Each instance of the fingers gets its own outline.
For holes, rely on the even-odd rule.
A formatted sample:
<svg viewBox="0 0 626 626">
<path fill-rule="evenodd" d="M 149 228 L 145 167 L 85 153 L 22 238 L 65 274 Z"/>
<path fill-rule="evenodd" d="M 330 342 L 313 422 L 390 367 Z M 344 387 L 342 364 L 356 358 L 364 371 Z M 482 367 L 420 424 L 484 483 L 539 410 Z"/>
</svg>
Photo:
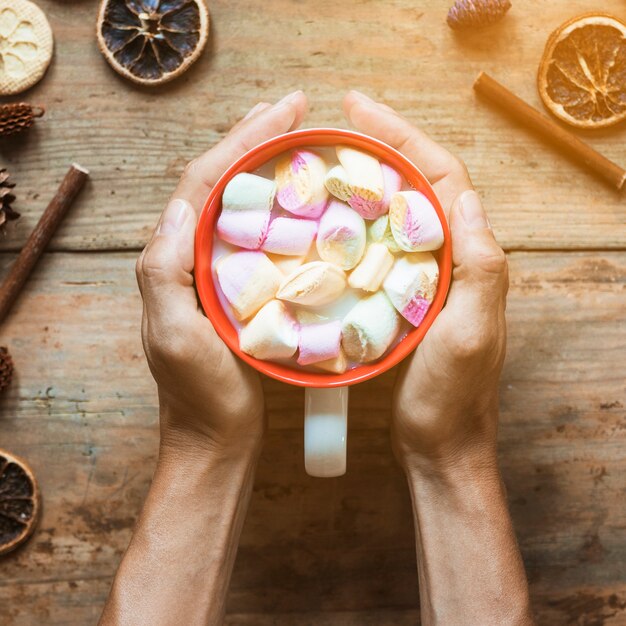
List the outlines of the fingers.
<svg viewBox="0 0 626 626">
<path fill-rule="evenodd" d="M 504 337 L 504 314 L 508 284 L 508 271 L 506 255 L 496 241 L 480 199 L 475 191 L 466 191 L 457 198 L 453 204 L 450 216 L 450 226 L 453 249 L 453 280 L 446 305 L 440 316 L 446 326 L 445 335 L 455 353 L 471 355 L 500 347 Z"/>
<path fill-rule="evenodd" d="M 274 105 L 260 103 L 253 108 L 244 119 L 234 126 L 224 139 L 213 148 L 189 163 L 172 197 L 186 199 L 198 214 L 201 210 L 208 194 L 219 178 L 231 164 L 250 149 L 266 140 L 294 129 L 300 125 L 306 111 L 307 105 L 306 97 L 301 90 L 290 94 Z"/>
<path fill-rule="evenodd" d="M 388 106 L 374 101 L 363 94 L 351 90 L 344 99 L 344 111 L 347 118 L 359 131 L 377 138 L 394 147 L 417 165 L 433 186 L 447 215 L 453 201 L 460 193 L 473 187 L 465 166 L 460 160 L 434 141 L 425 133 L 418 129 Z"/>
<path fill-rule="evenodd" d="M 197 309 L 197 299 L 193 288 L 194 238 L 196 223 L 196 214 L 188 201 L 181 199 L 173 199 L 167 206 L 156 229 L 152 239 L 138 260 L 136 267 L 137 277 L 144 302 L 144 318 L 150 327 L 151 332 L 156 330 L 160 334 L 176 332 Z"/>
</svg>

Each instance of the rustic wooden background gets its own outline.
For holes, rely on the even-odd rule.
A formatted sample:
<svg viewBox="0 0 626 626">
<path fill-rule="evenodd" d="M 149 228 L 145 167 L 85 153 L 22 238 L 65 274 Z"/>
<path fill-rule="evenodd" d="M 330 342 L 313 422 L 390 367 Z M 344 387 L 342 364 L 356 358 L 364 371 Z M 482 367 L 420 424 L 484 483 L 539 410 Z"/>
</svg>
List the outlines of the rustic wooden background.
<svg viewBox="0 0 626 626">
<path fill-rule="evenodd" d="M 394 106 L 466 160 L 512 266 L 509 317 L 510 345 L 501 387 L 501 460 L 512 512 L 531 583 L 534 605 L 541 624 L 626 625 L 626 393 L 624 383 L 626 254 L 625 197 L 588 175 L 475 97 L 470 86 L 480 70 L 486 70 L 539 108 L 534 79 L 544 42 L 551 31 L 571 15 L 600 8 L 626 18 L 624 0 L 529 0 L 517 3 L 503 22 L 484 31 L 457 36 L 444 24 L 448 2 L 419 0 L 267 0 L 212 0 L 211 44 L 199 63 L 177 82 L 158 90 L 139 89 L 115 75 L 99 54 L 94 35 L 97 1 L 37 0 L 49 16 L 56 38 L 55 59 L 45 79 L 22 98 L 46 104 L 48 113 L 29 134 L 1 145 L 1 161 L 15 176 L 22 220 L 0 243 L 0 272 L 5 272 L 69 165 L 74 159 L 92 170 L 92 179 L 56 237 L 0 333 L 14 355 L 19 374 L 0 406 L 0 445 L 30 460 L 41 482 L 45 510 L 38 531 L 27 545 L 0 561 L 0 624 L 95 624 L 150 481 L 157 448 L 156 390 L 147 370 L 139 339 L 140 302 L 133 276 L 133 264 L 185 162 L 221 138 L 231 124 L 260 99 L 273 100 L 296 88 L 305 88 L 313 105 L 305 125 L 345 126 L 339 103 L 346 89 L 356 87 Z M 419 621 L 410 503 L 404 481 L 391 456 L 387 428 L 394 371 L 352 390 L 348 474 L 340 479 L 318 480 L 305 476 L 302 458 L 302 391 L 267 380 L 265 386 L 271 426 L 237 560 L 228 607 L 230 625 L 409 625 Z M 626 163 L 626 126 L 583 136 L 611 158 Z"/>
</svg>

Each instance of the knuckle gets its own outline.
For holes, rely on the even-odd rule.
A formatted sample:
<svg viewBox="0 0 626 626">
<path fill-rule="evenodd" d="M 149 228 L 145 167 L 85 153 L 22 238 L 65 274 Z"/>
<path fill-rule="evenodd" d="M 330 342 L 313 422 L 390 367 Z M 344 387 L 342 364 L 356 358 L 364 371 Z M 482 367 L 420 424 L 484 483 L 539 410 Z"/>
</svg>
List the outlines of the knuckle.
<svg viewBox="0 0 626 626">
<path fill-rule="evenodd" d="M 136 260 L 135 267 L 135 275 L 138 283 L 140 283 L 143 276 L 143 264 L 145 253 L 145 248 Z"/>
<path fill-rule="evenodd" d="M 188 360 L 190 350 L 188 338 L 184 332 L 173 332 L 172 328 L 165 328 L 159 325 L 149 324 L 146 336 L 147 343 L 149 347 L 149 352 L 152 360 L 162 365 L 176 365 L 181 364 Z"/>
<path fill-rule="evenodd" d="M 188 162 L 185 166 L 181 175 L 181 179 L 186 180 L 194 178 L 196 176 L 198 169 L 198 157 Z"/>
<path fill-rule="evenodd" d="M 457 336 L 453 337 L 452 346 L 453 355 L 456 360 L 466 362 L 483 360 L 487 357 L 497 352 L 499 343 L 498 334 L 491 329 L 483 332 L 473 332 L 459 333 Z"/>
<path fill-rule="evenodd" d="M 141 260 L 140 269 L 142 278 L 149 280 L 159 279 L 165 274 L 165 268 L 158 249 L 154 246 L 150 246 L 145 249 L 140 258 Z"/>
<path fill-rule="evenodd" d="M 450 173 L 455 177 L 467 179 L 469 182 L 470 177 L 468 168 L 464 160 L 456 154 L 450 153 L 449 156 L 449 164 L 448 168 Z"/>
<path fill-rule="evenodd" d="M 487 251 L 481 251 L 479 254 L 479 264 L 482 269 L 488 273 L 500 276 L 504 279 L 506 279 L 508 272 L 508 263 L 506 255 L 502 248 L 496 246 Z"/>
</svg>

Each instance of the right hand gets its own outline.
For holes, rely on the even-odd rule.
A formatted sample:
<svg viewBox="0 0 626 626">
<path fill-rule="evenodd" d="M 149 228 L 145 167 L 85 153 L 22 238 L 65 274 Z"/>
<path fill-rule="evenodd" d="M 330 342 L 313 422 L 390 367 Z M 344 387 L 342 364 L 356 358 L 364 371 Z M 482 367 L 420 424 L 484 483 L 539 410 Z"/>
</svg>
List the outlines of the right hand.
<svg viewBox="0 0 626 626">
<path fill-rule="evenodd" d="M 453 278 L 446 305 L 412 356 L 403 363 L 396 385 L 393 404 L 392 441 L 397 458 L 403 466 L 426 466 L 429 470 L 455 463 L 464 463 L 467 456 L 495 468 L 499 378 L 505 354 L 506 338 L 505 312 L 508 277 L 506 256 L 496 241 L 481 202 L 473 188 L 464 164 L 387 106 L 376 102 L 357 92 L 349 92 L 344 101 L 346 116 L 358 130 L 378 138 L 396 148 L 416 164 L 428 178 L 449 218 L 453 250 Z"/>
</svg>

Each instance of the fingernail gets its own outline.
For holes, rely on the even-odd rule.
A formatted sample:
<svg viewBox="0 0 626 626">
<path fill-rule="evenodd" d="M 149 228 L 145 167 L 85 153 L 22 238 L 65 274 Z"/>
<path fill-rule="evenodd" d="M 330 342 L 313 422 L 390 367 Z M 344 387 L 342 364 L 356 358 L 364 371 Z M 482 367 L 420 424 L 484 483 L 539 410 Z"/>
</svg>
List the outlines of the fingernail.
<svg viewBox="0 0 626 626">
<path fill-rule="evenodd" d="M 276 108 L 289 104 L 293 103 L 299 96 L 302 92 L 302 90 L 297 90 L 287 95 L 277 102 L 273 107 Z"/>
<path fill-rule="evenodd" d="M 260 102 L 250 109 L 248 113 L 244 116 L 243 120 L 247 120 L 260 110 L 265 104 L 266 103 Z"/>
<path fill-rule="evenodd" d="M 169 203 L 163 213 L 159 227 L 158 235 L 167 235 L 174 234 L 179 232 L 187 216 L 188 212 L 191 207 L 187 201 L 180 199 L 172 199 Z"/>
<path fill-rule="evenodd" d="M 351 90 L 351 93 L 360 100 L 366 102 L 371 103 L 375 103 L 375 101 L 371 98 L 363 93 L 357 90 Z"/>
<path fill-rule="evenodd" d="M 460 200 L 460 212 L 466 224 L 473 229 L 480 229 L 491 228 L 489 221 L 485 212 L 481 201 L 477 193 L 471 189 L 462 193 Z"/>
</svg>

